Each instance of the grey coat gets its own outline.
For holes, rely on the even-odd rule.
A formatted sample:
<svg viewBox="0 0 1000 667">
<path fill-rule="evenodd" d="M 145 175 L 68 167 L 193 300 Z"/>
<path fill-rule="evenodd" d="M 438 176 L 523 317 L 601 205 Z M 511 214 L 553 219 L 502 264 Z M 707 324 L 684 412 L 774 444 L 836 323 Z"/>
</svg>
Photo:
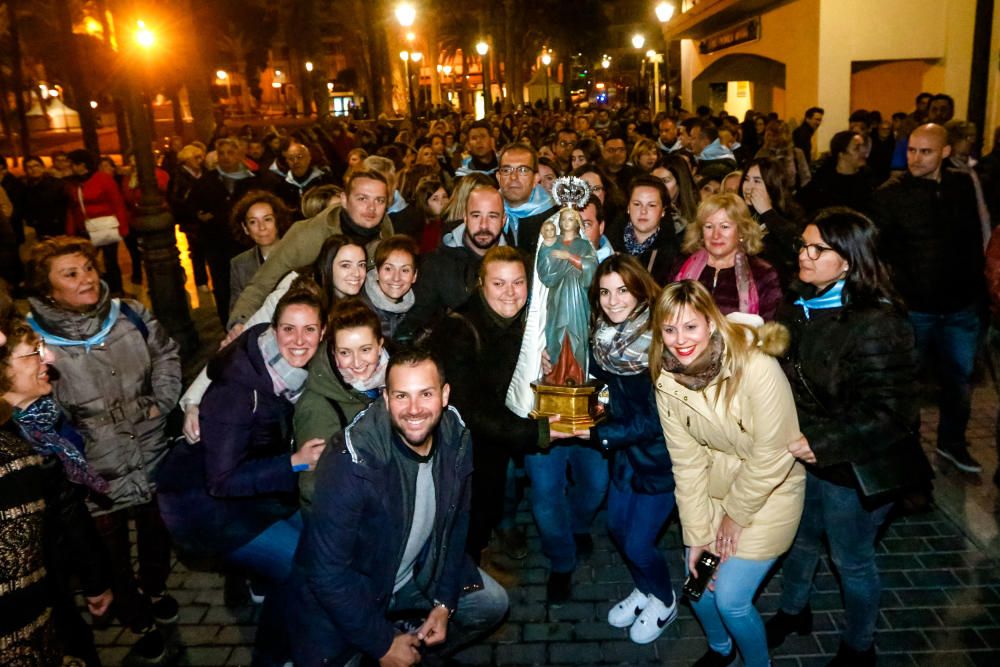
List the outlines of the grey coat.
<svg viewBox="0 0 1000 667">
<path fill-rule="evenodd" d="M 94 310 L 86 313 L 64 310 L 45 300 L 29 298 L 34 323 L 45 335 L 55 358 L 53 365 L 58 371 L 59 379 L 53 383 L 53 395 L 84 440 L 87 459 L 110 484 L 107 503 L 92 508 L 95 514 L 118 510 L 151 501 L 155 488 L 153 481 L 156 469 L 166 454 L 168 444 L 165 435 L 166 417 L 177 403 L 182 387 L 178 345 L 147 309 L 137 301 L 125 300 L 129 308 L 142 318 L 147 330 L 145 334 L 121 312 L 103 341 L 89 348 L 54 344 L 50 336 L 77 341 L 88 339 L 101 331 L 112 307 L 107 286 L 102 282 L 102 296 Z M 160 413 L 155 417 L 148 416 L 154 405 Z"/>
<path fill-rule="evenodd" d="M 258 247 L 255 246 L 237 255 L 230 260 L 230 304 L 235 304 L 246 286 L 250 283 L 257 271 L 264 262 Z"/>
</svg>

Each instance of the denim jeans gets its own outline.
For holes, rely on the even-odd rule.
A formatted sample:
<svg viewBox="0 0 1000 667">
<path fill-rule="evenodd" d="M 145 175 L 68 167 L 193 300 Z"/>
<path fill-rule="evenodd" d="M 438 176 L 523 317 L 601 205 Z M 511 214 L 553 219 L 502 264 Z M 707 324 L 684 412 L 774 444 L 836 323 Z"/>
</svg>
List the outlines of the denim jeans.
<svg viewBox="0 0 1000 667">
<path fill-rule="evenodd" d="M 609 488 L 607 518 L 608 529 L 639 591 L 645 594 L 652 594 L 667 605 L 674 599 L 666 558 L 657 546 L 657 538 L 670 516 L 675 504 L 674 493 L 644 494 L 635 492 L 630 484 L 631 468 L 626 471 L 625 479 L 611 484 Z"/>
<path fill-rule="evenodd" d="M 266 577 L 270 582 L 277 583 L 287 580 L 291 573 L 294 555 L 303 529 L 303 522 L 301 510 L 285 519 L 275 522 L 252 540 L 232 552 L 226 557 L 227 561 L 247 571 L 247 573 Z"/>
<path fill-rule="evenodd" d="M 934 354 L 940 385 L 939 404 L 940 412 L 937 439 L 937 446 L 964 445 L 966 428 L 969 420 L 971 408 L 971 380 L 981 329 L 981 322 L 978 308 L 971 307 L 954 313 L 945 314 L 910 312 L 909 318 L 914 330 L 916 348 L 920 365 L 928 364 L 928 355 Z"/>
<path fill-rule="evenodd" d="M 573 534 L 587 534 L 607 490 L 609 477 L 608 466 L 602 452 L 579 444 L 553 446 L 544 452 L 525 456 L 525 470 L 532 484 L 531 505 L 540 536 L 543 551 L 550 560 L 552 572 L 567 573 L 574 571 L 576 564 L 576 547 Z M 572 472 L 572 486 L 567 478 L 567 465 Z"/>
<path fill-rule="evenodd" d="M 729 655 L 734 643 L 742 655 L 744 667 L 766 667 L 770 666 L 764 624 L 753 602 L 757 589 L 777 559 L 749 560 L 734 557 L 721 564 L 718 569 L 713 592 L 706 587 L 702 598 L 691 605 L 695 615 L 704 629 L 710 648 L 718 653 Z M 688 559 L 688 550 L 685 549 L 685 563 Z"/>
<path fill-rule="evenodd" d="M 821 552 L 823 535 L 827 537 L 832 559 L 838 571 L 842 585 L 846 619 L 843 639 L 846 644 L 857 651 L 867 650 L 872 644 L 879 608 L 881 585 L 875 561 L 875 541 L 878 530 L 891 509 L 891 502 L 870 511 L 865 509 L 856 490 L 827 482 L 810 473 L 807 477 L 805 504 L 796 537 L 782 567 L 783 583 L 781 609 L 792 614 L 800 612 L 809 602 L 813 580 Z"/>
<path fill-rule="evenodd" d="M 449 656 L 485 636 L 500 624 L 507 612 L 509 605 L 508 595 L 504 588 L 481 569 L 479 573 L 483 580 L 483 589 L 462 594 L 454 614 L 448 622 L 445 643 L 430 648 L 429 652 L 434 655 Z M 414 581 L 411 580 L 392 596 L 389 613 L 402 611 L 419 610 L 420 617 L 426 616 L 427 611 L 432 607 L 433 601 L 422 593 Z M 359 667 L 362 663 L 362 654 L 357 654 L 345 663 L 345 667 Z M 371 656 L 377 658 L 382 656 Z"/>
</svg>

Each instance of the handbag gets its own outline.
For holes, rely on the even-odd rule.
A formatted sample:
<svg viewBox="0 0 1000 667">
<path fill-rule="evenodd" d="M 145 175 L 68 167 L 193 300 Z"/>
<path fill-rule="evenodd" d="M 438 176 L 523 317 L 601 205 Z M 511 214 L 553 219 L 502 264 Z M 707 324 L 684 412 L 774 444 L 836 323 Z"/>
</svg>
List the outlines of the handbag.
<svg viewBox="0 0 1000 667">
<path fill-rule="evenodd" d="M 78 188 L 78 197 L 85 220 L 85 227 L 91 242 L 96 247 L 100 247 L 117 243 L 122 240 L 119 230 L 119 221 L 115 215 L 111 215 L 88 218 L 86 216 L 86 210 L 82 194 L 82 188 Z"/>
<path fill-rule="evenodd" d="M 860 493 L 866 499 L 882 498 L 890 494 L 919 484 L 933 478 L 933 471 L 920 445 L 919 433 L 910 428 L 903 427 L 901 435 L 888 447 L 875 454 L 868 460 L 849 462 Z M 793 365 L 801 385 L 817 405 L 831 417 L 835 414 L 819 399 L 806 379 L 799 360 L 796 360 Z"/>
</svg>

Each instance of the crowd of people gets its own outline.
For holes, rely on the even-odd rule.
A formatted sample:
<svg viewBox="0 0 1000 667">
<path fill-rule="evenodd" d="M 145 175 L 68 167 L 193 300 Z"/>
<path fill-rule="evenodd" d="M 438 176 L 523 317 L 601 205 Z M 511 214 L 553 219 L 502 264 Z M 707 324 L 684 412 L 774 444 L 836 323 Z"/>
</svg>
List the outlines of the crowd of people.
<svg viewBox="0 0 1000 667">
<path fill-rule="evenodd" d="M 770 665 L 769 652 L 790 634 L 811 632 L 810 593 L 824 541 L 839 575 L 845 610 L 836 665 L 874 665 L 880 585 L 875 553 L 877 536 L 905 494 L 929 494 L 931 471 L 919 442 L 920 368 L 936 367 L 940 391 L 936 453 L 966 474 L 981 471 L 966 442 L 974 361 L 981 341 L 1000 359 L 1000 333 L 985 337 L 991 300 L 1000 313 L 1000 238 L 992 233 L 999 210 L 996 153 L 973 159 L 975 128 L 955 119 L 951 97 L 923 93 L 910 113 L 856 112 L 826 147 L 813 147 L 824 110 L 810 108 L 795 129 L 772 113 L 651 115 L 648 109 L 532 110 L 477 121 L 454 114 L 426 120 L 349 125 L 336 120 L 283 135 L 222 128 L 208 144 L 174 142 L 162 153 L 157 180 L 187 241 L 196 284 L 213 302 L 227 333 L 219 351 L 182 395 L 179 349 L 150 311 L 130 296 L 117 261 L 119 242 L 136 252 L 130 284 L 142 282 L 140 253 L 128 225 L 138 198 L 133 172 L 82 150 L 24 161 L 25 177 L 3 172 L 2 228 L 16 251 L 32 228 L 25 255 L 0 262 L 10 289 L 0 300 L 0 661 L 54 666 L 70 655 L 88 667 L 100 665 L 91 630 L 118 621 L 140 636 L 131 653 L 154 665 L 169 659 L 164 630 L 179 617 L 167 580 L 172 551 L 188 565 L 225 573 L 227 602 L 262 601 L 254 665 L 441 664 L 503 623 L 511 598 L 490 572 L 496 554 L 523 560 L 529 544 L 514 519 L 526 483 L 548 570 L 547 602 L 555 606 L 573 598 L 573 572 L 593 547 L 593 519 L 606 505 L 608 532 L 635 585 L 628 597 L 608 601 L 607 622 L 639 645 L 656 641 L 677 616 L 680 582 L 710 553 L 719 566 L 691 605 L 709 643 L 697 666 Z M 507 397 L 525 336 L 532 282 L 558 230 L 585 267 L 585 370 L 606 388 L 602 422 L 573 432 L 513 412 Z M 781 608 L 766 624 L 753 604 L 757 589 L 775 567 L 782 572 Z M 550 192 L 564 175 L 587 183 L 588 198 L 569 217 Z M 657 541 L 673 519 L 683 536 L 685 563 L 669 564 Z M 137 549 L 132 553 L 128 521 L 135 521 Z M 83 594 L 92 623 L 75 604 Z M 558 352 L 541 361 L 550 374 Z"/>
</svg>

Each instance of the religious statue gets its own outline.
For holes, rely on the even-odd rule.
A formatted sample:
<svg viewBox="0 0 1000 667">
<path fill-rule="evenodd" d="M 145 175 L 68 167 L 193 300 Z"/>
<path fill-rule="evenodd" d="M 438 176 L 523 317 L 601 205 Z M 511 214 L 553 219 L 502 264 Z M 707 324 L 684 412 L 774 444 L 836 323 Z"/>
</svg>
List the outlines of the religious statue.
<svg viewBox="0 0 1000 667">
<path fill-rule="evenodd" d="M 590 196 L 589 184 L 577 177 L 561 177 L 553 184 L 553 196 L 562 209 L 542 224 L 534 266 L 535 274 L 522 348 L 507 396 L 507 405 L 515 414 L 540 418 L 560 417 L 551 428 L 568 432 L 591 426 L 603 417 L 597 403 L 598 386 L 588 378 L 590 310 L 588 292 L 598 264 L 595 247 L 581 234 L 582 220 L 580 213 Z"/>
<path fill-rule="evenodd" d="M 536 276 L 548 289 L 546 308 L 547 312 L 545 330 L 546 350 L 552 365 L 552 371 L 541 379 L 545 384 L 566 386 L 583 385 L 587 377 L 589 325 L 590 314 L 588 291 L 597 267 L 596 253 L 590 241 L 580 236 L 582 218 L 577 210 L 567 207 L 558 213 L 560 236 L 542 233 L 542 242 L 538 247 L 536 263 Z M 550 220 L 546 225 L 552 227 Z"/>
</svg>

